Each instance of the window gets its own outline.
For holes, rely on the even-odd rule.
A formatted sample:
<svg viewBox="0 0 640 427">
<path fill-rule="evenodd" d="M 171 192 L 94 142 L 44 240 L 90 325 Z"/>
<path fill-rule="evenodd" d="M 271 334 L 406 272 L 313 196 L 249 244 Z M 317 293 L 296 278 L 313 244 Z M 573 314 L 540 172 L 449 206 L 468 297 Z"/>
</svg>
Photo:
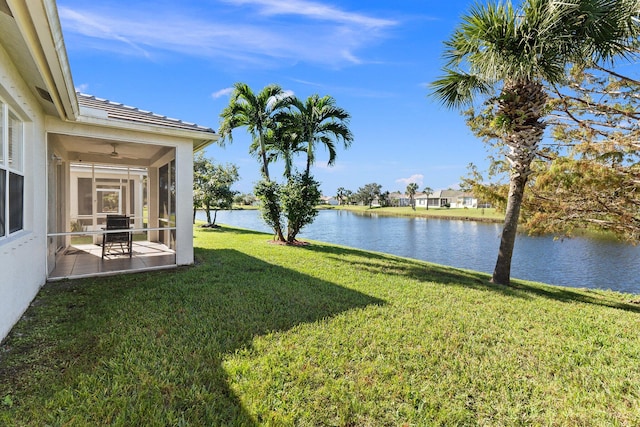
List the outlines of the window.
<svg viewBox="0 0 640 427">
<path fill-rule="evenodd" d="M 0 194 L 2 194 L 2 197 L 0 197 L 0 238 L 4 237 L 6 233 L 6 226 L 5 228 L 6 220 L 6 206 L 5 208 L 6 200 L 6 195 L 5 197 L 6 189 L 6 176 L 3 170 L 0 168 Z"/>
<path fill-rule="evenodd" d="M 23 205 L 24 183 L 24 177 L 10 171 L 9 188 L 9 232 L 12 233 L 23 229 Z"/>
<path fill-rule="evenodd" d="M 122 212 L 121 199 L 121 190 L 118 188 L 97 188 L 97 209 L 98 213 L 105 214 L 119 214 Z"/>
<path fill-rule="evenodd" d="M 82 215 L 89 216 L 93 214 L 93 201 L 92 178 L 78 178 L 78 215 Z"/>
<path fill-rule="evenodd" d="M 24 225 L 24 160 L 23 156 L 24 150 L 24 123 L 6 104 L 0 101 L 0 239 L 23 229 Z"/>
</svg>

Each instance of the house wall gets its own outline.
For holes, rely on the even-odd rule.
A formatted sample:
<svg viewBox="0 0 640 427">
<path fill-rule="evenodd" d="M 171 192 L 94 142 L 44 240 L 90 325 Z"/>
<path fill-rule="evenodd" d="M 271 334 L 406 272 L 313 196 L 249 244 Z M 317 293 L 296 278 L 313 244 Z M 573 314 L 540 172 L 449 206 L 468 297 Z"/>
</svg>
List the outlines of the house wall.
<svg viewBox="0 0 640 427">
<path fill-rule="evenodd" d="M 12 327 L 19 319 L 46 280 L 46 258 L 47 246 L 46 239 L 47 209 L 46 142 L 44 124 L 44 114 L 30 89 L 21 77 L 4 48 L 0 45 L 0 97 L 25 122 L 24 161 L 24 226 L 23 230 L 8 237 L 0 239 L 0 340 L 4 338 Z"/>
<path fill-rule="evenodd" d="M 176 201 L 176 264 L 181 265 L 186 265 L 193 264 L 194 260 L 193 244 L 193 146 L 191 142 L 186 144 L 182 144 L 176 148 L 176 182 L 178 199 Z"/>
<path fill-rule="evenodd" d="M 418 207 L 422 207 L 426 208 L 428 202 L 428 207 L 433 208 L 441 207 L 441 199 L 439 198 L 428 198 L 430 199 L 422 198 L 417 198 L 416 201 L 416 206 Z"/>
</svg>

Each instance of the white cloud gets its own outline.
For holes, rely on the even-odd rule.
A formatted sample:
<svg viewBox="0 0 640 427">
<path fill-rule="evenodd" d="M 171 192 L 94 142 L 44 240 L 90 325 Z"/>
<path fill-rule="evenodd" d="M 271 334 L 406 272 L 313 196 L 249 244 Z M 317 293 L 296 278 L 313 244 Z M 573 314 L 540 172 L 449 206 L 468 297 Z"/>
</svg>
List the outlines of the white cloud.
<svg viewBox="0 0 640 427">
<path fill-rule="evenodd" d="M 224 11 L 225 20 L 220 20 L 221 13 L 208 16 L 201 11 L 191 11 L 187 8 L 170 9 L 161 2 L 151 15 L 143 6 L 133 3 L 124 14 L 120 8 L 111 8 L 98 2 L 72 8 L 60 5 L 58 9 L 65 37 L 74 38 L 73 48 L 97 49 L 152 59 L 168 53 L 188 55 L 233 63 L 238 66 L 261 64 L 275 66 L 300 62 L 313 63 L 332 67 L 365 62 L 357 52 L 378 42 L 386 36 L 386 30 L 396 26 L 398 22 L 350 12 L 323 4 L 300 0 L 283 2 L 279 0 L 227 0 L 215 12 Z"/>
<path fill-rule="evenodd" d="M 291 78 L 291 80 L 297 83 L 298 83 L 310 86 L 319 87 L 324 87 L 324 85 L 320 83 L 312 82 L 310 81 L 293 78 Z"/>
<path fill-rule="evenodd" d="M 422 174 L 414 174 L 407 178 L 402 178 L 396 179 L 395 183 L 401 183 L 405 185 L 407 185 L 411 183 L 415 183 L 419 186 L 423 186 L 424 175 Z"/>
<path fill-rule="evenodd" d="M 72 31 L 84 36 L 100 39 L 108 39 L 119 42 L 128 46 L 139 54 L 148 57 L 149 53 L 127 37 L 126 30 L 122 31 L 115 30 L 119 27 L 116 22 L 112 22 L 108 17 L 104 17 L 100 14 L 85 13 L 77 11 L 64 7 L 58 7 L 60 20 L 66 24 L 64 28 Z M 126 25 L 134 26 L 135 22 L 130 22 Z"/>
<path fill-rule="evenodd" d="M 242 5 L 256 5 L 261 7 L 261 13 L 268 15 L 298 15 L 313 19 L 337 22 L 356 25 L 369 28 L 382 28 L 397 25 L 396 21 L 385 19 L 370 17 L 365 15 L 349 12 L 327 5 L 320 3 L 302 0 L 226 0 L 227 3 Z"/>
<path fill-rule="evenodd" d="M 89 84 L 83 83 L 85 84 L 81 84 L 77 86 L 76 86 L 75 90 L 78 92 L 84 93 L 88 93 L 87 92 L 89 88 Z"/>
<path fill-rule="evenodd" d="M 328 163 L 328 159 L 326 160 L 319 160 L 314 164 L 313 168 L 319 172 L 329 173 L 333 173 L 340 172 L 346 169 L 346 164 L 339 162 L 334 163 L 336 164 L 330 165 Z"/>
<path fill-rule="evenodd" d="M 216 99 L 222 97 L 230 95 L 233 91 L 233 87 L 229 87 L 217 91 L 212 94 L 212 98 Z"/>
</svg>

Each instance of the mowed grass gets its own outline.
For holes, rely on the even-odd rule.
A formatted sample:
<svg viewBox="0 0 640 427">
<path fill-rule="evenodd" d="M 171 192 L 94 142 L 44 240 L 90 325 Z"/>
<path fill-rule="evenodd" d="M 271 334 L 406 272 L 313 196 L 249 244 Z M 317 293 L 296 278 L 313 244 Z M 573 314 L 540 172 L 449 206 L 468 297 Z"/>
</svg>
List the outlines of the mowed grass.
<svg viewBox="0 0 640 427">
<path fill-rule="evenodd" d="M 259 426 L 604 425 L 640 426 L 640 307 L 635 296 L 602 291 L 577 290 L 516 281 L 512 287 L 492 286 L 487 275 L 315 242 L 306 247 L 270 245 L 268 235 L 224 227 L 220 229 L 195 229 L 197 265 L 177 270 L 51 283 L 46 285 L 0 349 L 0 425 Z"/>
<path fill-rule="evenodd" d="M 332 208 L 346 210 L 358 213 L 397 216 L 432 218 L 456 219 L 482 221 L 489 222 L 498 222 L 500 223 L 504 221 L 504 213 L 498 211 L 494 208 L 430 208 L 418 207 L 414 210 L 410 207 L 374 207 L 350 205 L 333 206 Z"/>
</svg>

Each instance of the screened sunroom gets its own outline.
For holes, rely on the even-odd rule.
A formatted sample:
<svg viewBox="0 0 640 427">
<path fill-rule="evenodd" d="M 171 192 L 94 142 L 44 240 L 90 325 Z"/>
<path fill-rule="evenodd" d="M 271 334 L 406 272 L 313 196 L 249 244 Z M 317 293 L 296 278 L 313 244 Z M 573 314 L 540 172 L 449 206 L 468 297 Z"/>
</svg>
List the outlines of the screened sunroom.
<svg viewBox="0 0 640 427">
<path fill-rule="evenodd" d="M 214 140 L 216 136 L 213 131 L 95 98 L 79 95 L 80 106 L 90 104 L 90 109 L 80 109 L 91 126 L 69 126 L 61 121 L 55 125 L 60 128 L 48 133 L 48 204 L 49 208 L 48 259 L 49 280 L 170 267 L 192 263 L 192 169 L 193 151 Z M 130 238 L 126 248 L 109 245 L 110 237 L 121 236 L 125 231 Z M 126 217 L 127 228 L 109 229 L 109 218 Z M 184 139 L 196 135 L 210 139 Z M 118 128 L 113 128 L 116 116 Z M 110 126 L 94 126 L 103 123 Z"/>
</svg>

